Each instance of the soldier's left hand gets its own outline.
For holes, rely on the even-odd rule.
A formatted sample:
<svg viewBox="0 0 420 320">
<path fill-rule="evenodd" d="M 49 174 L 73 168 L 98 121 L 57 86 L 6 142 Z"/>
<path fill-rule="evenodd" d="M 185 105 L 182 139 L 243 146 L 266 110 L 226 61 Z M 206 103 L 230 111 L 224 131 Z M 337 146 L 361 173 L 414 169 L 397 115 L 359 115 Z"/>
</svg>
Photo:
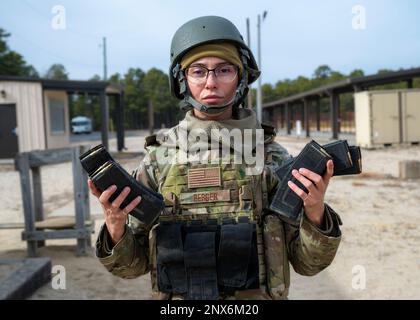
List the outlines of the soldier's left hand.
<svg viewBox="0 0 420 320">
<path fill-rule="evenodd" d="M 291 181 L 288 182 L 289 187 L 303 200 L 304 209 L 308 219 L 318 227 L 322 225 L 324 216 L 324 197 L 330 180 L 333 174 L 334 165 L 332 160 L 329 160 L 326 165 L 327 169 L 325 175 L 321 176 L 305 168 L 301 168 L 298 170 L 293 170 L 292 174 L 297 180 L 303 184 L 308 191 L 308 194 Z"/>
</svg>

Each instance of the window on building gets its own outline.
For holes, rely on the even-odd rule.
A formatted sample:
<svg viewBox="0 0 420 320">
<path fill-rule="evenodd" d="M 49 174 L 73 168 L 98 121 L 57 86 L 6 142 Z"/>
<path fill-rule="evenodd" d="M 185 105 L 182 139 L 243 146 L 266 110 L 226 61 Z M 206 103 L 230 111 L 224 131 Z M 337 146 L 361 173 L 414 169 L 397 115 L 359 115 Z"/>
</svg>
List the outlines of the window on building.
<svg viewBox="0 0 420 320">
<path fill-rule="evenodd" d="M 50 123 L 51 133 L 65 133 L 65 103 L 64 101 L 59 99 L 49 98 Z"/>
</svg>

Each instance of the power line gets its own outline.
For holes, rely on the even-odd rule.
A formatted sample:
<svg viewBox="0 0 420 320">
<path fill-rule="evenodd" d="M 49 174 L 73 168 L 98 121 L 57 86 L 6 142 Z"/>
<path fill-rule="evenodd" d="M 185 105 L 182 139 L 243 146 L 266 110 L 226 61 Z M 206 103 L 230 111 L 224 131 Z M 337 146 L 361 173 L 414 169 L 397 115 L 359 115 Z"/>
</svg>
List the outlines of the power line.
<svg viewBox="0 0 420 320">
<path fill-rule="evenodd" d="M 107 56 L 106 41 L 106 37 L 103 37 L 103 73 L 103 80 L 106 81 L 107 81 Z"/>
</svg>

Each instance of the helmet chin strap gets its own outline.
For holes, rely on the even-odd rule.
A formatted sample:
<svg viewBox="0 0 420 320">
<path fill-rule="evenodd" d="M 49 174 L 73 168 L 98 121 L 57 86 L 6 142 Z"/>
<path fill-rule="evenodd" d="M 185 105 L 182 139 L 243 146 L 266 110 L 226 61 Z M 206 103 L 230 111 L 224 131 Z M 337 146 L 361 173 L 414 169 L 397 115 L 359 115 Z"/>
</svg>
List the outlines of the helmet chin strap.
<svg viewBox="0 0 420 320">
<path fill-rule="evenodd" d="M 184 100 L 182 101 L 189 105 L 202 112 L 205 112 L 211 114 L 219 113 L 224 111 L 229 107 L 232 105 L 235 100 L 235 96 L 228 102 L 224 104 L 220 105 L 209 105 L 203 104 L 192 98 L 190 94 L 187 94 Z"/>
</svg>

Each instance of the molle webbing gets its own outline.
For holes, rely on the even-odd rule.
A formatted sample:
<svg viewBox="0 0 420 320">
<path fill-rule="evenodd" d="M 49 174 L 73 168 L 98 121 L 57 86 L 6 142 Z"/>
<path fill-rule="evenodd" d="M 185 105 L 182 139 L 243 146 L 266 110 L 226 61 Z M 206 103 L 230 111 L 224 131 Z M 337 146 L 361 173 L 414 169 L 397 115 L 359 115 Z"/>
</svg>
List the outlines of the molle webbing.
<svg viewBox="0 0 420 320">
<path fill-rule="evenodd" d="M 221 185 L 189 188 L 188 175 L 190 167 L 186 165 L 175 164 L 169 169 L 164 182 L 161 188 L 161 193 L 165 196 L 165 201 L 167 206 L 165 210 L 166 214 L 178 216 L 182 213 L 182 215 L 197 214 L 209 214 L 236 213 L 239 215 L 245 215 L 252 216 L 252 220 L 259 220 L 261 204 L 254 208 L 253 202 L 260 202 L 261 197 L 255 195 L 261 186 L 259 177 L 246 176 L 244 168 L 240 166 L 228 164 L 220 166 Z M 167 219 L 161 216 L 160 221 Z M 193 166 L 194 170 L 201 166 Z M 213 167 L 212 168 L 217 169 L 220 167 Z"/>
</svg>

